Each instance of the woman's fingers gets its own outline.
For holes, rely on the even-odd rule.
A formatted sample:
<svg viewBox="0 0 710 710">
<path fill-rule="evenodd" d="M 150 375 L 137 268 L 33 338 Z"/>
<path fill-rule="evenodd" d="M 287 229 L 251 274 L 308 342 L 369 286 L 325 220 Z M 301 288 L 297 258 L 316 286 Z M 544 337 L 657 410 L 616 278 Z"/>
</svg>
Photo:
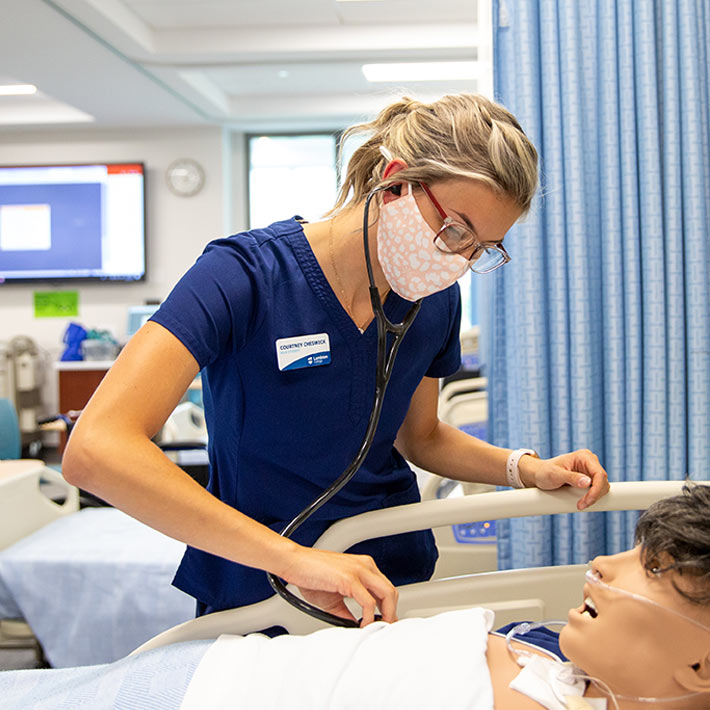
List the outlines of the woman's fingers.
<svg viewBox="0 0 710 710">
<path fill-rule="evenodd" d="M 378 606 L 384 621 L 390 622 L 397 621 L 396 611 L 398 592 L 392 584 L 379 570 L 371 557 L 303 548 L 301 552 L 288 571 L 280 576 L 300 587 L 308 600 L 323 609 L 347 618 L 353 618 L 342 600 L 348 597 L 354 599 L 362 609 L 362 625 L 364 626 L 374 621 Z"/>
<path fill-rule="evenodd" d="M 377 574 L 363 575 L 363 583 L 366 588 L 375 598 L 383 620 L 389 623 L 397 621 L 397 613 L 398 591 L 386 577 L 376 569 Z"/>
<path fill-rule="evenodd" d="M 361 627 L 366 626 L 374 621 L 376 608 L 375 598 L 370 594 L 363 584 L 357 581 L 352 584 L 350 596 L 359 604 L 362 609 L 362 614 Z"/>
<path fill-rule="evenodd" d="M 397 614 L 398 592 L 394 586 L 392 586 L 393 593 L 385 594 L 379 597 L 379 606 L 383 620 L 389 623 L 397 622 L 398 618 Z"/>
<path fill-rule="evenodd" d="M 591 505 L 609 492 L 610 488 L 606 472 L 603 472 L 603 476 L 598 474 L 592 476 L 592 482 L 590 487 L 586 494 L 578 502 L 578 509 L 581 510 Z"/>
<path fill-rule="evenodd" d="M 577 506 L 580 511 L 593 504 L 609 491 L 608 476 L 598 459 L 590 450 L 579 450 L 543 461 L 535 475 L 535 484 L 542 489 L 553 489 L 568 485 L 579 488 L 588 488 L 587 492 L 579 499 Z"/>
<path fill-rule="evenodd" d="M 593 504 L 609 491 L 608 475 L 600 463 L 598 457 L 589 450 L 584 449 L 572 453 L 573 460 L 571 463 L 575 471 L 580 472 L 584 475 L 585 479 L 589 479 L 590 483 L 581 487 L 588 487 L 588 491 L 582 497 L 577 504 L 578 509 L 581 510 Z"/>
</svg>

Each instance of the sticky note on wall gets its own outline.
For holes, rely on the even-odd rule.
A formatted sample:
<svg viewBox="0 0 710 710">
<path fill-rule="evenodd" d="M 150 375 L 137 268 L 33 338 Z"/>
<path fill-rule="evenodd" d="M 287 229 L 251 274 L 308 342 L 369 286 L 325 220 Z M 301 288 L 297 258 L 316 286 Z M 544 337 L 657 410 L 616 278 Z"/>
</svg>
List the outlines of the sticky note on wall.
<svg viewBox="0 0 710 710">
<path fill-rule="evenodd" d="M 46 292 L 34 292 L 34 314 L 35 318 L 57 317 L 67 317 L 78 316 L 79 296 L 78 291 L 58 291 Z"/>
</svg>

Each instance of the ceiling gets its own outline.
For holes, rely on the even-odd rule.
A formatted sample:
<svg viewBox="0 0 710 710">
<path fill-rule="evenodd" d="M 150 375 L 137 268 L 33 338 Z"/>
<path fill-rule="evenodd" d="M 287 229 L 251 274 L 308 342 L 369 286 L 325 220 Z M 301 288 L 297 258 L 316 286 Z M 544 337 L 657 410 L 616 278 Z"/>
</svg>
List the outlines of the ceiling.
<svg viewBox="0 0 710 710">
<path fill-rule="evenodd" d="M 0 97 L 0 131 L 45 127 L 49 124 L 108 127 L 216 124 L 243 130 L 286 130 L 337 127 L 366 116 L 403 92 L 427 99 L 449 91 L 483 91 L 490 71 L 490 46 L 485 29 L 490 0 L 385 0 L 358 1 L 326 0 L 2 0 L 3 20 L 0 24 L 0 83 L 30 83 L 39 87 L 37 95 L 20 97 Z M 367 82 L 361 71 L 362 63 L 478 60 L 480 80 L 409 82 L 405 85 Z"/>
</svg>

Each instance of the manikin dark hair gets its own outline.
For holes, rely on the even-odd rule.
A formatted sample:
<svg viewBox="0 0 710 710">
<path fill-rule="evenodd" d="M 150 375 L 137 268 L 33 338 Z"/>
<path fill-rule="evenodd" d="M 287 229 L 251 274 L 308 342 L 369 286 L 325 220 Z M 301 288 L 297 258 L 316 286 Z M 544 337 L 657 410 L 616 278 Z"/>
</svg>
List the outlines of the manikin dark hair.
<svg viewBox="0 0 710 710">
<path fill-rule="evenodd" d="M 684 486 L 682 494 L 657 501 L 639 519 L 636 529 L 636 542 L 641 545 L 641 558 L 645 568 L 651 572 L 662 573 L 668 570 L 675 570 L 684 580 L 679 584 L 679 579 L 674 579 L 674 587 L 684 598 L 696 604 L 710 605 L 710 486 L 689 483 Z"/>
</svg>

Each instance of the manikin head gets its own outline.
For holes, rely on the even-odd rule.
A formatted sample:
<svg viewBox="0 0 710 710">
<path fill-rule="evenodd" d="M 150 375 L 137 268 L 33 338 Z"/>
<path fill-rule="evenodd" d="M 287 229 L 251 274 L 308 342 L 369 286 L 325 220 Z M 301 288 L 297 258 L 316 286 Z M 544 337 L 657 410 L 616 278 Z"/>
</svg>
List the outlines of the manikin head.
<svg viewBox="0 0 710 710">
<path fill-rule="evenodd" d="M 640 518 L 636 532 L 637 544 L 633 549 L 616 555 L 596 558 L 591 565 L 591 573 L 601 584 L 590 579 L 584 589 L 585 603 L 570 611 L 568 622 L 560 636 L 561 648 L 574 664 L 590 676 L 602 681 L 617 695 L 620 708 L 652 707 L 685 708 L 710 708 L 710 486 L 686 486 L 683 494 L 657 502 Z M 672 698 L 693 693 L 703 694 L 680 701 L 649 704 L 622 699 L 626 697 Z"/>
</svg>

